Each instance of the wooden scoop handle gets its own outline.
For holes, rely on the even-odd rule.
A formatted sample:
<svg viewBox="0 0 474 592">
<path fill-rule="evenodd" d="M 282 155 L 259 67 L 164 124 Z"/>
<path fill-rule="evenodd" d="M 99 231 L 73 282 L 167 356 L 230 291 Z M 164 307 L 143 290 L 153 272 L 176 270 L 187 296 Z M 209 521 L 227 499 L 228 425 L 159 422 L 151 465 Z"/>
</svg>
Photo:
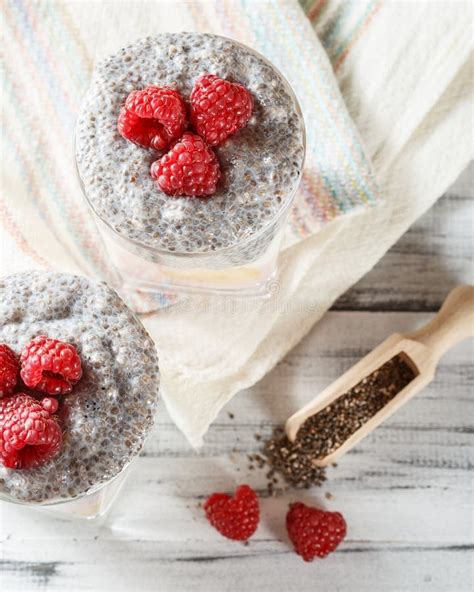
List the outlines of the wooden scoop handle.
<svg viewBox="0 0 474 592">
<path fill-rule="evenodd" d="M 459 342 L 474 335 L 474 286 L 464 285 L 451 290 L 438 313 L 430 323 L 418 330 L 405 334 L 405 338 L 421 343 L 431 350 L 437 361 L 446 351 Z"/>
</svg>

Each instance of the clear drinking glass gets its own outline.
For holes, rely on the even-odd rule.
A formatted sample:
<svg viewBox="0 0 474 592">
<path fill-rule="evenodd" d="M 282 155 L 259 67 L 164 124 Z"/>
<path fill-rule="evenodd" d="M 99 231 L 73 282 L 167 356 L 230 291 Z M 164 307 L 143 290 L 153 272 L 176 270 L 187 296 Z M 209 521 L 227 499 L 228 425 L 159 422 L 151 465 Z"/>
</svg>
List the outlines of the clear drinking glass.
<svg viewBox="0 0 474 592">
<path fill-rule="evenodd" d="M 153 247 L 118 233 L 96 209 L 88 196 L 77 167 L 77 172 L 83 193 L 93 212 L 99 229 L 110 256 L 111 260 L 121 279 L 121 284 L 118 288 L 133 288 L 149 292 L 190 292 L 205 292 L 243 296 L 264 296 L 271 293 L 271 280 L 276 275 L 278 255 L 285 225 L 301 178 L 306 147 L 305 140 L 304 119 L 297 99 L 290 85 L 276 67 L 263 56 L 249 47 L 242 46 L 268 65 L 280 78 L 287 92 L 292 98 L 302 126 L 302 143 L 303 157 L 299 177 L 281 200 L 282 206 L 266 224 L 252 235 L 230 246 L 212 251 L 195 253 L 171 251 Z"/>
<path fill-rule="evenodd" d="M 276 272 L 278 255 L 286 221 L 292 202 L 292 198 L 271 222 L 257 234 L 239 243 L 223 249 L 206 253 L 183 253 L 160 250 L 119 235 L 110 225 L 95 212 L 97 225 L 103 239 L 112 262 L 119 274 L 122 282 L 120 287 L 130 287 L 150 292 L 163 291 L 209 292 L 232 295 L 249 296 L 265 295 Z"/>
<path fill-rule="evenodd" d="M 4 494 L 0 493 L 0 501 L 4 503 L 12 503 L 30 507 L 44 511 L 51 512 L 58 516 L 70 519 L 95 519 L 103 517 L 111 507 L 127 478 L 129 473 L 130 463 L 124 467 L 120 473 L 108 481 L 75 498 L 67 499 L 60 499 L 41 503 L 27 502 L 20 501 Z"/>
</svg>

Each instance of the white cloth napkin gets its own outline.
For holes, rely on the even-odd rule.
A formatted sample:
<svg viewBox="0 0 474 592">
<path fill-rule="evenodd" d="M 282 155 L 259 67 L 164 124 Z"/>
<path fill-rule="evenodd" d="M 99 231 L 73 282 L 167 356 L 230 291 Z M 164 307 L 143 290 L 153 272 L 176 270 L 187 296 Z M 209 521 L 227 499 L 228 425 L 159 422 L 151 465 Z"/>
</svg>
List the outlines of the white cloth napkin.
<svg viewBox="0 0 474 592">
<path fill-rule="evenodd" d="M 243 301 L 210 297 L 185 297 L 176 304 L 141 318 L 156 341 L 160 356 L 164 399 L 172 416 L 194 446 L 199 445 L 211 421 L 233 394 L 257 381 L 298 342 L 338 296 L 367 272 L 418 216 L 438 198 L 472 158 L 472 138 L 470 4 L 462 2 L 425 3 L 316 1 L 302 3 L 317 31 L 332 62 L 344 98 L 374 163 L 385 201 L 376 207 L 364 207 L 377 203 L 377 192 L 355 130 L 345 111 L 323 50 L 306 16 L 295 1 L 251 2 L 237 0 L 210 2 L 107 3 L 63 2 L 38 4 L 16 1 L 6 4 L 6 85 L 3 99 L 5 127 L 3 157 L 4 196 L 0 202 L 1 274 L 39 267 L 113 278 L 93 222 L 81 199 L 74 173 L 72 130 L 82 94 L 87 86 L 92 61 L 142 36 L 166 30 L 204 30 L 240 39 L 273 58 L 292 82 L 307 114 L 317 107 L 313 99 L 332 96 L 325 109 L 336 109 L 330 120 L 342 125 L 344 142 L 327 157 L 315 150 L 308 164 L 311 170 L 330 165 L 339 194 L 328 204 L 324 191 L 316 191 L 316 208 L 303 190 L 281 259 L 281 271 L 271 300 Z M 347 146 L 358 165 L 349 171 L 344 152 Z M 306 125 L 316 139 L 320 119 L 309 120 Z M 356 195 L 339 182 L 358 183 Z M 332 135 L 322 135 L 327 144 Z M 339 141 L 334 129 L 333 144 Z"/>
</svg>

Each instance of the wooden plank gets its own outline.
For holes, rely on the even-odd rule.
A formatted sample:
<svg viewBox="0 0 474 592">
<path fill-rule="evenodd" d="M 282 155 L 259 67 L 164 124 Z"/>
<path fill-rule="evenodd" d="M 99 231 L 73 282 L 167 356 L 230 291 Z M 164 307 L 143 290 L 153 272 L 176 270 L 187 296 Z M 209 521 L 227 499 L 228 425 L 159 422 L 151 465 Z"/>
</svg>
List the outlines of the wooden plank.
<svg viewBox="0 0 474 592">
<path fill-rule="evenodd" d="M 394 245 L 373 269 L 334 304 L 333 310 L 351 310 L 436 311 L 451 288 L 462 281 L 474 283 L 473 255 L 474 251 L 474 165 L 471 165 L 443 197 Z"/>
<path fill-rule="evenodd" d="M 349 543 L 338 554 L 312 564 L 306 564 L 294 554 L 282 548 L 275 550 L 272 543 L 254 544 L 246 548 L 238 544 L 224 552 L 225 545 L 203 547 L 194 555 L 182 555 L 182 546 L 163 542 L 144 543 L 139 541 L 105 541 L 99 540 L 89 545 L 69 541 L 56 550 L 39 541 L 37 552 L 28 560 L 23 559 L 30 550 L 17 547 L 16 552 L 22 559 L 2 563 L 4 590 L 45 590 L 49 592 L 80 591 L 106 592 L 120 590 L 172 592 L 239 592 L 243 590 L 269 592 L 284 590 L 291 592 L 337 591 L 365 592 L 372 590 L 383 590 L 389 592 L 471 592 L 469 556 L 473 548 L 467 545 L 418 546 L 369 543 L 365 541 Z"/>
<path fill-rule="evenodd" d="M 227 406 L 209 432 L 206 445 L 199 453 L 192 451 L 163 409 L 155 429 L 113 509 L 104 523 L 68 522 L 36 510 L 4 505 L 0 507 L 1 543 L 0 588 L 7 590 L 90 590 L 192 591 L 221 592 L 225 590 L 335 590 L 372 591 L 375 578 L 380 589 L 396 592 L 420 590 L 462 592 L 471 589 L 470 563 L 472 548 L 472 417 L 474 377 L 472 371 L 473 342 L 461 343 L 445 356 L 431 385 L 330 470 L 326 485 L 305 493 L 292 491 L 275 499 L 266 497 L 264 472 L 248 470 L 247 454 L 258 449 L 255 433 L 269 434 L 272 429 L 394 330 L 408 331 L 431 319 L 431 314 L 409 313 L 330 312 L 292 353 L 255 387 L 240 394 Z M 344 512 L 349 526 L 348 539 L 339 552 L 327 560 L 307 565 L 291 551 L 283 525 L 288 502 L 297 499 Z M 198 506 L 210 491 L 230 489 L 246 481 L 262 494 L 262 524 L 248 546 L 225 540 L 209 527 Z M 330 492 L 335 499 L 326 500 L 325 493 Z"/>
</svg>

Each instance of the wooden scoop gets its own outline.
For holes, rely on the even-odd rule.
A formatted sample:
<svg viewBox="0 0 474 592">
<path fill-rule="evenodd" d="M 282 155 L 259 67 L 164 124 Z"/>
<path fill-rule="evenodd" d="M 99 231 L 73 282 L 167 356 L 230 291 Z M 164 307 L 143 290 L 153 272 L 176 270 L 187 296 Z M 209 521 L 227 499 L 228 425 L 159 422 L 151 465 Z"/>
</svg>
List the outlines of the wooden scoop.
<svg viewBox="0 0 474 592">
<path fill-rule="evenodd" d="M 287 420 L 285 428 L 288 438 L 293 442 L 300 427 L 308 417 L 315 415 L 395 356 L 401 355 L 414 372 L 415 378 L 396 395 L 381 409 L 337 448 L 326 456 L 314 461 L 317 466 L 325 466 L 335 461 L 354 446 L 418 392 L 432 381 L 440 357 L 454 345 L 467 338 L 474 335 L 474 286 L 465 285 L 458 287 L 451 291 L 435 318 L 424 327 L 416 331 L 404 334 L 394 334 L 377 347 L 306 405 Z"/>
</svg>

